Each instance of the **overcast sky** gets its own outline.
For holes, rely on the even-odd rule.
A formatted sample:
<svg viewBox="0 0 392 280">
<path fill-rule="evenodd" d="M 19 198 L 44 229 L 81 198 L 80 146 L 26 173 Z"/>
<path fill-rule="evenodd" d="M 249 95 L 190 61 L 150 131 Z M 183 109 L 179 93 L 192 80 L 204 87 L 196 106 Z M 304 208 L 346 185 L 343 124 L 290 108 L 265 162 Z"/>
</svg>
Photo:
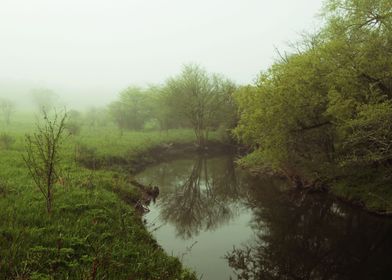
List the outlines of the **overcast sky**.
<svg viewBox="0 0 392 280">
<path fill-rule="evenodd" d="M 130 84 L 160 83 L 170 76 L 179 72 L 182 64 L 190 62 L 199 63 L 211 72 L 219 72 L 239 83 L 251 83 L 260 71 L 267 68 L 276 56 L 274 48 L 284 48 L 288 42 L 297 40 L 303 30 L 313 31 L 317 25 L 317 16 L 322 4 L 322 0 L 148 0 L 0 0 L 0 80 L 27 81 L 54 88 L 63 88 L 83 90 L 100 88 L 102 93 L 116 92 Z"/>
</svg>

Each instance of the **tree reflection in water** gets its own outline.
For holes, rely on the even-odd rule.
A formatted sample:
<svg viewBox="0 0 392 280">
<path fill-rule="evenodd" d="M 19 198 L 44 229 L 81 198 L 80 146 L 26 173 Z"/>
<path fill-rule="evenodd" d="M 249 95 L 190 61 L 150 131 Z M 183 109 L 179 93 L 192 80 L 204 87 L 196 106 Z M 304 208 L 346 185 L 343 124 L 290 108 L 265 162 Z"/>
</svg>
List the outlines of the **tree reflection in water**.
<svg viewBox="0 0 392 280">
<path fill-rule="evenodd" d="M 220 158 L 216 161 L 205 157 L 198 156 L 191 165 L 187 162 L 171 163 L 155 171 L 155 181 L 161 186 L 165 186 L 161 190 L 157 203 L 161 214 L 160 219 L 175 225 L 178 236 L 184 239 L 191 238 L 198 235 L 202 231 L 213 230 L 230 221 L 238 212 L 238 203 L 239 191 L 232 158 L 228 157 L 224 159 Z M 191 169 L 187 171 L 181 169 L 187 168 L 190 165 Z"/>
<path fill-rule="evenodd" d="M 245 220 L 252 216 L 250 224 L 251 230 L 238 231 L 222 236 L 222 243 L 219 248 L 231 242 L 237 247 L 228 252 L 230 245 L 224 248 L 221 256 L 226 255 L 227 262 L 240 279 L 371 279 L 392 279 L 392 220 L 368 215 L 364 211 L 347 207 L 327 196 L 314 194 L 304 195 L 297 192 L 280 191 L 286 186 L 284 181 L 270 177 L 255 179 L 235 171 L 233 160 L 229 157 L 207 158 L 199 157 L 194 160 L 178 160 L 147 169 L 139 179 L 147 184 L 152 182 L 160 187 L 160 194 L 157 201 L 160 217 L 156 220 L 174 225 L 178 237 L 184 239 L 192 238 L 206 231 L 214 230 L 239 217 L 239 213 L 246 213 Z M 205 265 L 203 261 L 191 259 L 194 263 Z M 253 233 L 251 240 L 244 244 L 249 237 L 248 233 Z M 199 244 L 203 250 L 212 250 Z M 206 256 L 206 261 L 213 261 Z"/>
<path fill-rule="evenodd" d="M 250 244 L 234 249 L 226 255 L 229 264 L 234 270 L 240 279 L 391 279 L 392 275 L 392 228 L 390 220 L 376 218 L 356 209 L 352 209 L 338 204 L 327 196 L 311 195 L 306 196 L 296 193 L 289 194 L 279 192 L 275 187 L 259 186 L 253 182 L 248 187 L 247 205 L 253 209 L 254 215 L 252 225 L 255 235 L 254 241 Z"/>
</svg>

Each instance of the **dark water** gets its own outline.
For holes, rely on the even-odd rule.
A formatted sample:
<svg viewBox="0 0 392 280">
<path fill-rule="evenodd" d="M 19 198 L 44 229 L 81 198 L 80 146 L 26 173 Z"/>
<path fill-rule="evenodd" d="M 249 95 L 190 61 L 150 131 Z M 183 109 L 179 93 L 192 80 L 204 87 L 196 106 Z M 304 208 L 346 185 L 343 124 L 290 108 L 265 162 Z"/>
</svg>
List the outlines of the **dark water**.
<svg viewBox="0 0 392 280">
<path fill-rule="evenodd" d="M 150 230 L 167 253 L 178 256 L 186 266 L 196 271 L 200 278 L 210 280 L 231 279 L 392 279 L 392 220 L 369 215 L 363 211 L 346 206 L 326 195 L 308 195 L 287 191 L 286 181 L 274 178 L 253 178 L 242 171 L 236 170 L 232 158 L 228 156 L 205 158 L 196 156 L 190 159 L 177 160 L 151 167 L 138 175 L 138 179 L 145 183 L 159 186 L 161 191 L 156 203 L 150 206 L 151 211 L 145 216 Z"/>
</svg>

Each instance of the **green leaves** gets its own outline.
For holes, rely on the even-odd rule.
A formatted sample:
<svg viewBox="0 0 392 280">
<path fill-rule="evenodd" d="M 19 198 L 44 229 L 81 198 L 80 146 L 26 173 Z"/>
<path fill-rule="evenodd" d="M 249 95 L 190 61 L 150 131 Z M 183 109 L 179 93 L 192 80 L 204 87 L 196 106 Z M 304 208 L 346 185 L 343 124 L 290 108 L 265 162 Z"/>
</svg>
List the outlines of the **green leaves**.
<svg viewBox="0 0 392 280">
<path fill-rule="evenodd" d="M 234 132 L 237 138 L 256 149 L 257 156 L 247 158 L 254 164 L 257 159 L 260 165 L 268 164 L 281 171 L 294 170 L 302 176 L 312 179 L 331 179 L 333 167 L 342 165 L 363 166 L 390 166 L 392 138 L 391 130 L 392 116 L 392 30 L 390 26 L 392 18 L 392 2 L 383 0 L 372 1 L 366 0 L 337 0 L 327 2 L 324 12 L 326 26 L 316 35 L 304 39 L 301 49 L 277 62 L 266 72 L 260 75 L 257 86 L 240 88 L 235 95 L 239 110 L 239 123 Z"/>
<path fill-rule="evenodd" d="M 235 120 L 235 105 L 233 101 L 232 96 L 235 86 L 232 82 L 216 74 L 210 74 L 198 65 L 188 64 L 183 67 L 181 74 L 168 80 L 164 89 L 166 103 L 172 114 L 183 120 L 186 126 L 191 127 L 194 131 L 199 145 L 204 146 L 205 142 L 208 138 L 208 132 L 218 128 L 221 123 L 229 127 L 233 127 Z"/>
</svg>

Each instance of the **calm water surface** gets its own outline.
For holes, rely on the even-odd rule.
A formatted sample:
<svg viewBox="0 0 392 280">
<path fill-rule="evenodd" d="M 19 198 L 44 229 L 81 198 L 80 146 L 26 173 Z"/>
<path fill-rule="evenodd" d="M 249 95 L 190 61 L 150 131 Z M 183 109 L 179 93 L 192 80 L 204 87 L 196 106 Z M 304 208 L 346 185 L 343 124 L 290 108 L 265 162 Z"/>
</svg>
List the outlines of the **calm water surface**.
<svg viewBox="0 0 392 280">
<path fill-rule="evenodd" d="M 155 203 L 150 205 L 150 212 L 145 216 L 149 229 L 167 253 L 179 257 L 186 266 L 197 272 L 199 278 L 208 280 L 233 279 L 392 279 L 392 226 L 391 219 L 380 218 L 369 215 L 363 211 L 346 206 L 325 195 L 306 195 L 287 191 L 286 181 L 274 178 L 252 178 L 245 172 L 236 169 L 231 156 L 209 157 L 194 156 L 193 158 L 173 161 L 150 167 L 137 176 L 142 183 L 160 186 L 160 194 Z"/>
</svg>

